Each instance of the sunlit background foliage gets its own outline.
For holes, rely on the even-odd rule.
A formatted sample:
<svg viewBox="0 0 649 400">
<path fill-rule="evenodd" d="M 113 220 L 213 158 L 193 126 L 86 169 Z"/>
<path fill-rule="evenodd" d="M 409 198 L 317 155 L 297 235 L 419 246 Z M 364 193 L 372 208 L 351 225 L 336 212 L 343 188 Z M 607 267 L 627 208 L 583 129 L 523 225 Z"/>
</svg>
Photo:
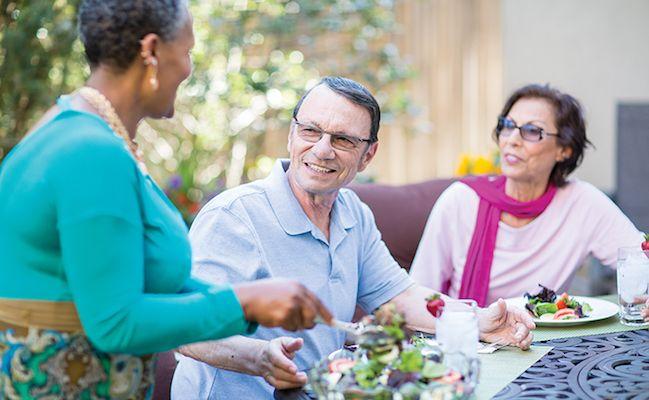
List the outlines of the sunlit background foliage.
<svg viewBox="0 0 649 400">
<path fill-rule="evenodd" d="M 14 1 L 0 0 L 0 160 L 28 129 L 30 124 L 49 107 L 57 96 L 83 83 L 87 70 L 83 62 L 82 47 L 77 38 L 75 17 L 78 1 Z"/>
<path fill-rule="evenodd" d="M 393 0 L 307 0 L 285 1 L 220 0 L 191 2 L 196 40 L 193 56 L 194 66 L 193 75 L 179 88 L 176 116 L 170 120 L 145 122 L 141 125 L 138 134 L 152 175 L 161 184 L 189 221 L 207 198 L 222 190 L 266 175 L 270 171 L 274 156 L 282 154 L 292 109 L 303 92 L 325 75 L 342 75 L 362 81 L 375 93 L 384 111 L 384 121 L 389 121 L 395 116 L 413 110 L 403 87 L 412 72 L 401 60 L 396 46 L 392 42 L 396 27 Z M 83 60 L 82 47 L 76 38 L 75 15 L 78 1 L 11 1 L 1 0 L 0 105 L 0 159 L 19 140 L 34 120 L 61 94 L 69 92 L 82 84 L 89 71 Z"/>
</svg>

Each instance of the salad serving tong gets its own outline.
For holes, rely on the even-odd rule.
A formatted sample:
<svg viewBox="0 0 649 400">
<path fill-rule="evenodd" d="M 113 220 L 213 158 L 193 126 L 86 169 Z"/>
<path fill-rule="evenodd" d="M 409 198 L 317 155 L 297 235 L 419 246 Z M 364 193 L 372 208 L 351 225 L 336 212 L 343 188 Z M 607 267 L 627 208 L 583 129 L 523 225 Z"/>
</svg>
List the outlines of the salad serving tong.
<svg viewBox="0 0 649 400">
<path fill-rule="evenodd" d="M 363 323 L 357 322 L 355 323 L 342 321 L 335 318 L 332 318 L 330 323 L 327 323 L 322 317 L 318 315 L 315 319 L 315 323 L 327 325 L 331 327 L 345 332 L 354 337 L 358 337 L 365 331 L 365 327 Z"/>
</svg>

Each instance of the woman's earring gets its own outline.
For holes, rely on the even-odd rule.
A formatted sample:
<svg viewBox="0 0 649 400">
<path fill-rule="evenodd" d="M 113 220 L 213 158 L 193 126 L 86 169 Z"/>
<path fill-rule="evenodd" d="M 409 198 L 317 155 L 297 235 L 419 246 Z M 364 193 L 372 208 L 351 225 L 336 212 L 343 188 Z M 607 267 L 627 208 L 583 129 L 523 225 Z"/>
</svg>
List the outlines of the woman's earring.
<svg viewBox="0 0 649 400">
<path fill-rule="evenodd" d="M 157 78 L 157 59 L 152 57 L 150 60 L 150 64 L 152 65 L 153 69 L 153 74 L 149 80 L 150 86 L 151 84 L 153 91 L 157 91 L 159 87 L 159 82 Z"/>
<path fill-rule="evenodd" d="M 142 51 L 141 55 L 144 59 L 144 65 L 153 67 L 153 75 L 149 78 L 149 82 L 153 90 L 157 91 L 159 87 L 159 82 L 157 78 L 157 67 L 158 63 L 156 57 L 152 56 L 150 52 L 146 51 Z"/>
</svg>

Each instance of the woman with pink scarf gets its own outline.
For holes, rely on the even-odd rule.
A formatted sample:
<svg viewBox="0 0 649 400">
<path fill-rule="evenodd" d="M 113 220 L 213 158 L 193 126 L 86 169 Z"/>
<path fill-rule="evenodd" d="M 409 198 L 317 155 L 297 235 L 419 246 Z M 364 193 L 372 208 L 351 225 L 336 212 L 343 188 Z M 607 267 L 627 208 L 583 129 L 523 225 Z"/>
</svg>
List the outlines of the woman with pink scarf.
<svg viewBox="0 0 649 400">
<path fill-rule="evenodd" d="M 575 98 L 548 86 L 530 85 L 516 90 L 507 101 L 499 117 L 494 136 L 500 150 L 502 176 L 468 177 L 451 185 L 440 197 L 432 210 L 411 269 L 411 275 L 418 283 L 444 292 L 455 298 L 473 298 L 482 306 L 501 298 L 521 296 L 526 292 L 536 292 L 539 283 L 561 293 L 568 288 L 576 271 L 588 255 L 592 255 L 606 265 L 615 266 L 618 247 L 640 245 L 644 238 L 634 225 L 606 195 L 590 184 L 567 176 L 582 162 L 585 148 L 589 145 L 581 106 Z"/>
</svg>

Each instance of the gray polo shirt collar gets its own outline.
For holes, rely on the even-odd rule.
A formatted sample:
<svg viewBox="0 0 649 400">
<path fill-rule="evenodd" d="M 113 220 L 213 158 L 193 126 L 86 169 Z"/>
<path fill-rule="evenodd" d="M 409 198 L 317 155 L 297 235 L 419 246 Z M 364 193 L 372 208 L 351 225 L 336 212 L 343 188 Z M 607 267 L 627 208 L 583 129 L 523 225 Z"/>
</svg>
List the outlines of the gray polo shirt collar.
<svg viewBox="0 0 649 400">
<path fill-rule="evenodd" d="M 289 165 L 289 159 L 278 159 L 275 164 L 269 176 L 264 180 L 265 191 L 274 212 L 280 224 L 286 233 L 290 235 L 297 235 L 318 230 L 308 218 L 296 198 L 289 184 L 286 173 Z M 341 227 L 345 230 L 349 229 L 356 225 L 357 221 L 340 195 L 336 197 L 332 211 L 331 228 L 332 232 L 336 227 L 336 225 Z"/>
</svg>

